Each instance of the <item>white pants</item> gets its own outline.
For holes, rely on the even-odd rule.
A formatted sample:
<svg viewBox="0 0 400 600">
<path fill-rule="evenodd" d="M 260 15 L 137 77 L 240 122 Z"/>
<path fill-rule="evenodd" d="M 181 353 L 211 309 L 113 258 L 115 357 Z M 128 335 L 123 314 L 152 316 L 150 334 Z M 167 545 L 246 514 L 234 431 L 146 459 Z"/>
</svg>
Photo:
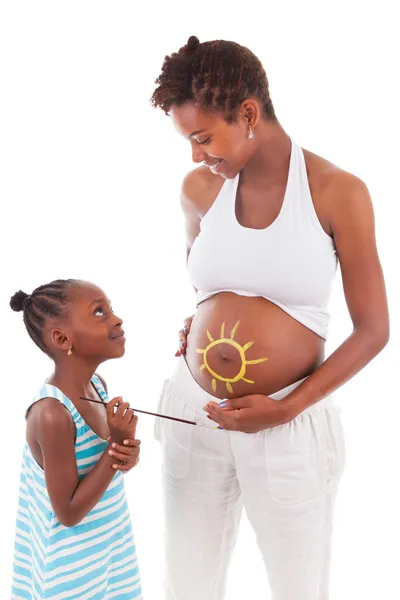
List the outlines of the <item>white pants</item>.
<svg viewBox="0 0 400 600">
<path fill-rule="evenodd" d="M 340 417 L 330 397 L 301 413 L 293 422 L 254 434 L 207 429 L 163 419 L 156 419 L 155 433 L 162 445 L 165 518 L 165 535 L 167 570 L 165 600 L 220 600 L 224 598 L 227 570 L 235 543 L 243 506 L 252 525 L 265 563 L 274 600 L 328 600 L 330 553 L 334 499 L 344 464 L 344 445 Z M 158 411 L 173 416 L 210 424 L 202 408 L 212 397 L 196 383 L 182 357 L 172 378 L 164 383 Z M 300 381 L 271 396 L 277 400 L 283 399 Z"/>
</svg>

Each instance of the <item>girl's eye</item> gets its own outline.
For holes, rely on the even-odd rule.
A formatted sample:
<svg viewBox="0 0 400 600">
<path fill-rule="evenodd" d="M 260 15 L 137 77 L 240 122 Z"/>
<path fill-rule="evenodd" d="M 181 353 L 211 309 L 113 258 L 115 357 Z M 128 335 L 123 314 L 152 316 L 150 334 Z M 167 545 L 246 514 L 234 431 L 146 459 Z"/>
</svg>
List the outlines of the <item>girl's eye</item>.
<svg viewBox="0 0 400 600">
<path fill-rule="evenodd" d="M 99 307 L 95 309 L 94 314 L 96 316 L 101 315 L 99 316 L 104 316 L 105 314 L 104 310 L 100 307 Z"/>
<path fill-rule="evenodd" d="M 211 139 L 211 137 L 206 138 L 204 141 L 198 141 L 198 144 L 201 145 L 206 145 L 210 143 Z"/>
</svg>

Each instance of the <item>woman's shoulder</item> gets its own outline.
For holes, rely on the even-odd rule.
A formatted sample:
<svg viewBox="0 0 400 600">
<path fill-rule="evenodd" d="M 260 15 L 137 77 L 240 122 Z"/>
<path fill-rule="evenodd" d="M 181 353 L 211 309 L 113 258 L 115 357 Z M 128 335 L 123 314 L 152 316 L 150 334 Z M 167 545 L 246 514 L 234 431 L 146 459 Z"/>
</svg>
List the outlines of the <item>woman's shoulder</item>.
<svg viewBox="0 0 400 600">
<path fill-rule="evenodd" d="M 339 225 L 347 220 L 349 213 L 357 212 L 359 214 L 371 211 L 371 198 L 365 182 L 355 175 L 341 168 L 324 158 L 303 149 L 309 185 L 314 206 L 320 221 L 324 229 L 329 235 L 333 235 L 333 228 L 335 223 Z"/>
<path fill-rule="evenodd" d="M 310 185 L 318 193 L 338 193 L 357 191 L 366 187 L 365 183 L 357 176 L 347 171 L 328 160 L 318 155 L 307 150 L 303 149 L 307 173 Z"/>
<path fill-rule="evenodd" d="M 181 192 L 181 201 L 184 211 L 195 212 L 199 218 L 202 218 L 208 211 L 216 199 L 224 183 L 224 179 L 218 175 L 212 174 L 208 167 L 200 166 L 187 174 L 183 181 Z"/>
</svg>

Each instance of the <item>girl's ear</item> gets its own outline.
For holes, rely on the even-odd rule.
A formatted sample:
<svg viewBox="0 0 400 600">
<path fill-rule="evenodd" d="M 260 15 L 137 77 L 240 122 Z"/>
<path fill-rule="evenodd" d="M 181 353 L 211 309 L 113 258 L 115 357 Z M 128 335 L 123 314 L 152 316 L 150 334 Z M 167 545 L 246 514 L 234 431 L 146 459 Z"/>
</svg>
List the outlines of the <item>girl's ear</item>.
<svg viewBox="0 0 400 600">
<path fill-rule="evenodd" d="M 72 346 L 72 342 L 70 338 L 66 332 L 61 329 L 54 328 L 51 332 L 50 338 L 51 344 L 55 350 L 59 350 L 68 351 Z"/>
</svg>

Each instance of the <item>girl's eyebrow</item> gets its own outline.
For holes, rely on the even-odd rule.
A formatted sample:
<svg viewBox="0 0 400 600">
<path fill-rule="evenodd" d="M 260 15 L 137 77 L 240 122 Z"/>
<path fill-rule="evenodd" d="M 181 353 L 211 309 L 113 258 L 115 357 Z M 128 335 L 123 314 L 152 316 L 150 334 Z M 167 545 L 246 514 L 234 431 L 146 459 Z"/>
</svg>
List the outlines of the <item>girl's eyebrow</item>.
<svg viewBox="0 0 400 600">
<path fill-rule="evenodd" d="M 89 307 L 90 307 L 94 304 L 98 303 L 105 302 L 111 305 L 111 301 L 105 298 L 99 298 L 97 299 L 96 299 L 91 302 L 90 301 Z"/>
</svg>

